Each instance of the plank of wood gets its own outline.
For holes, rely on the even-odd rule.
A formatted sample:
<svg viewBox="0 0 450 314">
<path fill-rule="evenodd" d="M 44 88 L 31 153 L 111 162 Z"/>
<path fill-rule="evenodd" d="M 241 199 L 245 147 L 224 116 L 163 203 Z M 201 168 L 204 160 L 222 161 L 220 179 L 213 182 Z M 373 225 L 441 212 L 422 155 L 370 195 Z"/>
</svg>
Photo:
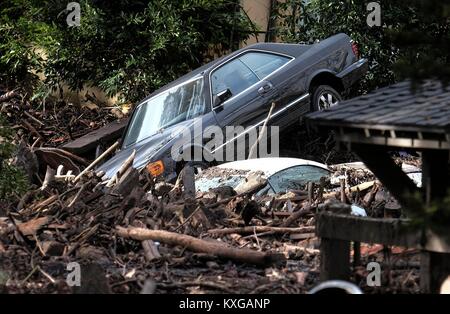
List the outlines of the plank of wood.
<svg viewBox="0 0 450 314">
<path fill-rule="evenodd" d="M 98 144 L 103 143 L 110 142 L 120 138 L 128 122 L 128 119 L 123 119 L 121 120 L 110 123 L 103 127 L 93 131 L 62 146 L 62 149 L 64 149 L 75 154 L 84 154 L 93 150 L 97 147 Z"/>
<path fill-rule="evenodd" d="M 320 250 L 321 252 L 320 279 L 321 281 L 334 280 L 349 280 L 350 274 L 350 241 L 341 240 L 325 238 L 321 238 Z"/>
<path fill-rule="evenodd" d="M 323 212 L 317 215 L 316 230 L 316 234 L 322 238 L 326 238 L 367 243 L 376 243 L 414 248 L 435 252 L 446 253 L 450 253 L 450 236 L 447 234 L 438 234 L 429 230 L 422 232 L 421 230 L 413 229 L 410 225 L 410 220 L 406 219 L 382 218 L 374 218 L 354 216 L 342 214 L 336 214 L 328 212 Z"/>
<path fill-rule="evenodd" d="M 440 292 L 441 287 L 450 272 L 450 254 L 439 253 L 423 251 L 421 254 L 421 262 L 420 283 L 421 293 L 432 293 L 436 294 Z"/>
</svg>

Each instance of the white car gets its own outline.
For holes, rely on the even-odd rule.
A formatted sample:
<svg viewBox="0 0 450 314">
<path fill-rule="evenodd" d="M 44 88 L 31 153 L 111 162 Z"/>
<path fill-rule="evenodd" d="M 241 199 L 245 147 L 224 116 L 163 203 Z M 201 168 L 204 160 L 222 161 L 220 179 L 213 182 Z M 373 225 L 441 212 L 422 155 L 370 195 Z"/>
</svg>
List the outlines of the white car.
<svg viewBox="0 0 450 314">
<path fill-rule="evenodd" d="M 308 160 L 293 158 L 259 158 L 225 163 L 218 166 L 207 169 L 197 176 L 196 181 L 196 190 L 206 193 L 209 189 L 224 186 L 230 186 L 235 188 L 253 174 L 260 174 L 263 178 L 267 179 L 267 185 L 258 193 L 259 195 L 279 193 L 284 193 L 289 190 L 297 190 L 303 188 L 309 182 L 319 183 L 321 177 L 329 177 L 330 171 L 326 165 L 316 162 Z"/>
</svg>

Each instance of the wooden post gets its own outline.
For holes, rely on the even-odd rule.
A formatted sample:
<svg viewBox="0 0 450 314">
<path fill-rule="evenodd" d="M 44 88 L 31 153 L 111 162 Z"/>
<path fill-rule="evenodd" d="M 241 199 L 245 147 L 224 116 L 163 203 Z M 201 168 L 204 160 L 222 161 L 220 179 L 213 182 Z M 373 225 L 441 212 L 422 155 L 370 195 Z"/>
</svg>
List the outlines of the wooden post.
<svg viewBox="0 0 450 314">
<path fill-rule="evenodd" d="M 448 166 L 449 162 L 449 151 L 427 150 L 422 153 L 422 183 L 425 190 L 425 198 L 427 205 L 433 201 L 442 199 L 446 195 L 449 184 Z M 421 291 L 425 293 L 439 293 L 441 285 L 450 273 L 450 254 L 446 253 L 439 253 L 426 251 L 422 251 L 421 256 L 421 266 L 420 283 Z"/>
<path fill-rule="evenodd" d="M 353 242 L 353 267 L 360 266 L 361 264 L 361 247 L 360 242 Z"/>
<path fill-rule="evenodd" d="M 408 196 L 420 191 L 410 178 L 405 174 L 399 166 L 397 166 L 387 152 L 387 148 L 378 147 L 369 145 L 359 144 L 352 144 L 352 148 L 367 166 L 404 207 L 407 210 L 413 210 L 410 206 L 411 201 Z"/>
<path fill-rule="evenodd" d="M 441 286 L 445 279 L 449 276 L 450 272 L 450 254 L 446 253 L 438 253 L 434 252 L 422 251 L 421 256 L 421 263 L 420 284 L 421 292 L 426 293 L 439 293 Z"/>
<path fill-rule="evenodd" d="M 447 190 L 449 187 L 449 177 L 448 173 L 449 157 L 449 151 L 428 150 L 422 152 L 422 186 L 424 187 L 426 194 L 426 200 L 428 204 L 432 200 L 437 200 L 441 199 L 446 196 Z"/>
<path fill-rule="evenodd" d="M 349 241 L 326 238 L 321 238 L 321 242 L 320 247 L 321 254 L 320 277 L 321 281 L 332 280 L 332 279 L 349 280 L 350 274 L 350 243 Z"/>
</svg>

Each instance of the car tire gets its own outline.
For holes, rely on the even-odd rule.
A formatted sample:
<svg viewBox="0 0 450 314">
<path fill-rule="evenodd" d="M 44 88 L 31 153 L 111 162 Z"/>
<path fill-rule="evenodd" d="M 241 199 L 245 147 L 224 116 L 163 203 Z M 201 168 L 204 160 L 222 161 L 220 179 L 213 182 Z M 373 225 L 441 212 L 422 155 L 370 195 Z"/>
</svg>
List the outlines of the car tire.
<svg viewBox="0 0 450 314">
<path fill-rule="evenodd" d="M 321 85 L 314 89 L 312 100 L 312 111 L 321 111 L 332 107 L 338 105 L 341 100 L 342 102 L 342 97 L 339 92 L 330 86 L 326 85 Z"/>
</svg>

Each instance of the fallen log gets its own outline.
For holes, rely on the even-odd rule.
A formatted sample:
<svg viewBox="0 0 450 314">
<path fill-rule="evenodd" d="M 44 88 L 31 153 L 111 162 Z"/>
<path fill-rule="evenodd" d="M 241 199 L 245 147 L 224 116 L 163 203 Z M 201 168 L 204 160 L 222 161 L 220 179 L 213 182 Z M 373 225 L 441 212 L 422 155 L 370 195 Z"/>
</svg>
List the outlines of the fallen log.
<svg viewBox="0 0 450 314">
<path fill-rule="evenodd" d="M 221 229 L 214 229 L 208 230 L 209 235 L 210 234 L 222 235 L 235 233 L 240 234 L 249 234 L 256 233 L 269 232 L 272 234 L 282 234 L 286 233 L 291 234 L 307 233 L 314 232 L 315 228 L 314 226 L 309 227 L 303 227 L 293 228 L 283 227 L 261 226 L 248 226 L 244 227 L 229 228 Z"/>
<path fill-rule="evenodd" d="M 216 241 L 208 241 L 200 239 L 187 235 L 160 230 L 153 230 L 142 228 L 131 227 L 125 228 L 117 226 L 116 231 L 119 236 L 127 238 L 131 238 L 139 241 L 150 240 L 161 242 L 166 244 L 182 246 L 194 252 L 211 254 L 219 257 L 226 258 L 245 263 L 260 265 L 267 265 L 281 260 L 282 256 L 278 254 L 254 251 L 249 249 L 241 249 L 230 247 Z"/>
</svg>

